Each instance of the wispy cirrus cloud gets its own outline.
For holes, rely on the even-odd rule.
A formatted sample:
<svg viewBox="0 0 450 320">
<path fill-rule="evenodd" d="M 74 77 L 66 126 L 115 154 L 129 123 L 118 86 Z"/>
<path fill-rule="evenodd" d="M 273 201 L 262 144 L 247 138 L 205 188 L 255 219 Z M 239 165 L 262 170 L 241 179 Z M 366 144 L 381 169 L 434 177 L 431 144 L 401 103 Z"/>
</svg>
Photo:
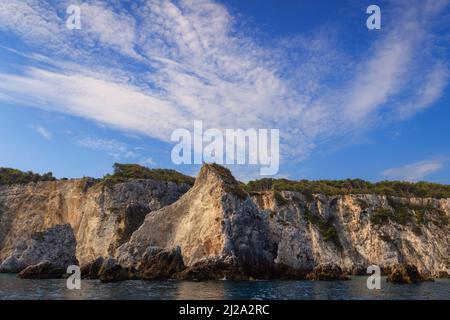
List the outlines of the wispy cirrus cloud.
<svg viewBox="0 0 450 320">
<path fill-rule="evenodd" d="M 14 33 L 35 49 L 38 57 L 52 56 L 45 65 L 24 67 L 21 74 L 0 73 L 0 99 L 79 116 L 125 131 L 143 134 L 164 141 L 169 141 L 171 130 L 182 127 L 191 128 L 193 120 L 202 120 L 206 126 L 217 128 L 280 128 L 285 157 L 303 158 L 326 141 L 376 126 L 381 119 L 404 118 L 432 105 L 441 95 L 447 85 L 448 67 L 444 59 L 435 53 L 435 38 L 427 36 L 449 1 L 420 1 L 396 1 L 395 24 L 385 28 L 372 46 L 358 55 L 345 53 L 334 45 L 328 34 L 309 36 L 261 45 L 239 29 L 239 24 L 224 5 L 207 0 L 184 1 L 135 1 L 131 7 L 91 0 L 81 3 L 82 31 L 65 29 L 64 12 L 69 2 L 62 1 L 53 6 L 51 2 L 34 0 L 24 1 L 12 0 L 0 3 L 0 30 Z M 347 68 L 329 68 L 343 65 Z"/>
<path fill-rule="evenodd" d="M 390 168 L 383 171 L 382 174 L 384 176 L 391 179 L 402 180 L 414 182 L 418 181 L 426 177 L 431 174 L 440 170 L 444 167 L 444 161 L 436 160 L 425 160 L 427 161 L 422 161 L 405 165 L 400 167 Z"/>
<path fill-rule="evenodd" d="M 166 141 L 170 139 L 170 129 L 182 124 L 190 125 L 186 118 L 183 122 L 183 117 L 174 106 L 170 104 L 164 99 L 149 94 L 140 88 L 131 84 L 118 83 L 104 80 L 99 77 L 86 76 L 82 73 L 76 74 L 66 74 L 35 68 L 28 68 L 23 75 L 8 75 L 0 74 L 0 81 L 6 81 L 0 86 L 4 94 L 14 97 L 13 99 L 29 106 L 36 106 L 47 110 L 67 113 L 110 125 L 119 129 L 141 133 Z M 20 97 L 17 94 L 25 87 L 28 93 Z"/>
<path fill-rule="evenodd" d="M 41 136 L 47 140 L 51 141 L 53 136 L 51 132 L 44 127 L 39 125 L 35 125 L 31 127 Z"/>
<path fill-rule="evenodd" d="M 114 139 L 101 139 L 88 137 L 79 140 L 76 142 L 78 146 L 94 150 L 101 151 L 105 152 L 112 157 L 117 160 L 122 159 L 135 159 L 140 155 L 128 147 L 125 143 L 118 141 Z"/>
</svg>

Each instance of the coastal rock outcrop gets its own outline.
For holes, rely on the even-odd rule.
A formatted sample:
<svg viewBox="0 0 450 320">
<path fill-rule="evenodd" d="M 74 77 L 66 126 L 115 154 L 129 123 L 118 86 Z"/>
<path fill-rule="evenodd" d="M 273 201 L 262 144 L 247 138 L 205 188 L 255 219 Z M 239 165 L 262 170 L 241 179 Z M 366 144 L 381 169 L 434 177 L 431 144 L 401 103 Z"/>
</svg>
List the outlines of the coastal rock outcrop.
<svg viewBox="0 0 450 320">
<path fill-rule="evenodd" d="M 84 279 L 98 279 L 100 270 L 103 264 L 105 259 L 102 257 L 98 257 L 97 259 L 84 265 L 80 268 L 81 276 Z"/>
<path fill-rule="evenodd" d="M 415 283 L 423 281 L 431 281 L 432 278 L 425 274 L 421 274 L 418 270 L 416 266 L 408 264 L 398 264 L 393 266 L 391 272 L 388 274 L 387 281 L 393 283 L 399 283 L 408 284 Z"/>
<path fill-rule="evenodd" d="M 51 274 L 50 269 L 75 264 L 75 257 L 81 264 L 83 278 L 100 278 L 103 282 L 133 279 L 188 279 L 192 280 L 269 278 L 330 280 L 345 278 L 345 274 L 364 274 L 368 266 L 376 265 L 395 282 L 408 278 L 413 282 L 419 278 L 448 276 L 450 272 L 450 199 L 416 198 L 403 198 L 385 195 L 365 194 L 328 195 L 275 189 L 246 192 L 226 168 L 213 164 L 204 164 L 193 186 L 171 182 L 147 180 L 132 180 L 108 185 L 88 179 L 32 183 L 25 185 L 0 186 L 0 272 L 18 272 L 29 266 L 28 274 Z M 396 267 L 400 264 L 413 265 L 415 269 Z M 58 260 L 62 261 L 59 266 L 53 263 Z"/>
<path fill-rule="evenodd" d="M 149 247 L 143 255 L 137 267 L 137 272 L 140 278 L 146 280 L 159 280 L 172 278 L 174 274 L 184 271 L 185 267 L 179 246 L 172 249 L 164 249 L 156 247 Z"/>
<path fill-rule="evenodd" d="M 68 266 L 78 264 L 76 256 L 76 241 L 71 226 L 67 224 L 65 225 L 58 225 L 41 232 L 34 233 L 29 240 L 17 247 L 13 252 L 0 266 L 0 272 L 19 272 L 28 267 L 35 266 L 47 272 L 50 268 L 55 269 L 61 269 L 65 270 Z M 29 269 L 26 274 L 31 274 Z"/>
<path fill-rule="evenodd" d="M 220 260 L 221 266 L 233 260 L 233 265 L 229 268 L 234 270 L 234 264 L 238 264 L 245 274 L 249 276 L 266 276 L 269 272 L 273 258 L 268 250 L 267 233 L 258 209 L 246 192 L 241 189 L 229 170 L 217 165 L 212 164 L 203 166 L 192 188 L 176 202 L 147 216 L 143 224 L 131 237 L 127 243 L 118 248 L 117 259 L 122 266 L 135 267 L 142 258 L 148 247 L 154 246 L 163 248 L 180 247 L 184 263 L 189 268 L 201 262 L 204 271 L 215 270 L 215 266 L 207 267 L 208 264 L 216 264 Z"/>
<path fill-rule="evenodd" d="M 63 277 L 66 273 L 66 269 L 60 267 L 60 266 L 55 264 L 48 261 L 43 261 L 37 264 L 29 266 L 22 270 L 18 275 L 19 278 L 28 279 L 55 279 Z"/>
<path fill-rule="evenodd" d="M 342 270 L 338 265 L 334 264 L 320 264 L 311 272 L 306 276 L 306 279 L 311 280 L 320 281 L 343 280 L 350 280 L 350 279 L 346 273 L 342 271 Z"/>
<path fill-rule="evenodd" d="M 246 271 L 235 257 L 231 256 L 226 256 L 224 257 L 219 257 L 207 258 L 197 261 L 183 271 L 175 275 L 175 278 L 181 280 L 193 280 L 197 281 L 214 280 L 220 279 L 221 280 L 248 280 L 253 278 Z"/>
<path fill-rule="evenodd" d="M 137 279 L 136 270 L 132 268 L 125 267 L 125 268 L 118 264 L 116 260 L 111 258 L 107 258 L 103 263 L 99 271 L 98 276 L 101 282 L 116 282 L 120 281 Z"/>
<path fill-rule="evenodd" d="M 300 276 L 306 272 L 310 272 L 319 265 L 332 263 L 337 265 L 345 272 L 351 274 L 364 274 L 368 266 L 377 265 L 383 270 L 389 271 L 392 266 L 401 263 L 414 264 L 421 274 L 429 274 L 435 277 L 449 272 L 450 264 L 450 223 L 450 199 L 410 198 L 403 198 L 375 195 L 343 195 L 327 196 L 319 194 L 308 195 L 293 191 L 263 191 L 252 193 L 252 199 L 261 211 L 262 220 L 267 223 L 269 247 L 273 248 L 274 262 L 278 269 Z"/>
<path fill-rule="evenodd" d="M 69 224 L 72 228 L 77 243 L 76 250 L 76 256 L 82 266 L 101 256 L 108 257 L 114 254 L 117 247 L 128 241 L 129 237 L 143 222 L 147 214 L 170 204 L 177 200 L 191 187 L 187 184 L 168 181 L 159 181 L 148 179 L 133 179 L 123 182 L 111 184 L 106 184 L 90 178 L 40 182 L 7 186 L 0 186 L 0 263 L 12 255 L 14 250 L 21 244 L 29 240 L 34 233 L 43 231 L 56 225 Z"/>
</svg>

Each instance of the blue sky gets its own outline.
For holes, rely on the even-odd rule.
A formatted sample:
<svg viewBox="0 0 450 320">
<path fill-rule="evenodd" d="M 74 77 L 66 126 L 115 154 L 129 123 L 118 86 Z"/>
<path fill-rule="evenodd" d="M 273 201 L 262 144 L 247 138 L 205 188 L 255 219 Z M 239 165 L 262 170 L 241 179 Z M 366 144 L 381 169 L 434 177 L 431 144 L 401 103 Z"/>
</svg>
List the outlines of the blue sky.
<svg viewBox="0 0 450 320">
<path fill-rule="evenodd" d="M 114 162 L 138 163 L 151 167 L 173 168 L 192 175 L 198 171 L 198 166 L 173 164 L 170 155 L 174 143 L 170 141 L 171 132 L 178 128 L 192 128 L 194 120 L 202 120 L 209 128 L 279 128 L 281 137 L 281 163 L 279 176 L 292 178 L 323 179 L 361 178 L 372 181 L 388 179 L 450 183 L 449 75 L 450 1 L 344 1 L 297 1 L 241 0 L 215 1 L 203 0 L 181 1 L 73 1 L 11 0 L 0 4 L 0 165 L 39 172 L 53 171 L 57 177 L 101 176 L 109 172 Z M 367 30 L 365 9 L 371 4 L 380 5 L 382 17 L 382 30 Z M 71 3 L 81 7 L 81 30 L 66 29 L 66 9 Z M 231 166 L 232 171 L 242 180 L 260 178 L 255 166 Z"/>
</svg>

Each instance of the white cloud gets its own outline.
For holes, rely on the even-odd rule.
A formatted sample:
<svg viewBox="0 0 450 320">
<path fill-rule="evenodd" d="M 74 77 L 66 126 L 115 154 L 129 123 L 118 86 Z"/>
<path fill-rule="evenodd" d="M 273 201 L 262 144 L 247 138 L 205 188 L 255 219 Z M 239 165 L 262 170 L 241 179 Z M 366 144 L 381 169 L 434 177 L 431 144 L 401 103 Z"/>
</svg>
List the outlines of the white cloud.
<svg viewBox="0 0 450 320">
<path fill-rule="evenodd" d="M 355 122 L 359 122 L 367 117 L 367 115 L 374 112 L 377 108 L 386 104 L 390 97 L 398 92 L 401 86 L 411 58 L 412 40 L 394 37 L 393 39 L 388 40 L 378 48 L 375 55 L 364 64 L 366 69 L 358 74 L 353 81 L 354 83 L 349 90 L 345 110 L 349 119 Z"/>
<path fill-rule="evenodd" d="M 140 163 L 142 166 L 151 167 L 156 165 L 156 163 L 153 158 L 149 157 L 148 158 L 142 159 L 140 162 Z"/>
<path fill-rule="evenodd" d="M 115 13 L 103 3 L 99 2 L 93 4 L 84 3 L 80 5 L 80 11 L 82 15 L 83 26 L 82 27 L 86 37 L 90 40 L 96 40 L 109 47 L 116 47 L 122 53 L 134 58 L 140 58 L 139 54 L 135 53 L 134 46 L 136 39 L 136 31 L 135 20 L 124 11 L 120 13 Z"/>
<path fill-rule="evenodd" d="M 449 70 L 443 65 L 438 64 L 432 68 L 424 75 L 424 79 L 421 79 L 421 85 L 417 86 L 417 92 L 414 93 L 411 100 L 399 106 L 397 110 L 397 115 L 401 118 L 409 117 L 418 111 L 425 109 L 433 105 L 433 103 L 441 97 L 447 85 L 449 76 Z"/>
<path fill-rule="evenodd" d="M 175 3 L 159 0 L 137 1 L 129 8 L 122 7 L 119 14 L 120 3 L 109 5 L 99 1 L 86 1 L 81 5 L 82 30 L 70 31 L 65 28 L 64 13 L 69 2 L 63 1 L 53 7 L 45 1 L 31 0 L 27 1 L 11 0 L 0 3 L 0 29 L 11 31 L 41 52 L 31 55 L 53 65 L 51 69 L 27 67 L 19 75 L 0 73 L 0 101 L 19 103 L 83 117 L 127 132 L 143 134 L 164 141 L 169 141 L 171 131 L 177 128 L 192 128 L 193 120 L 203 120 L 204 126 L 218 128 L 279 128 L 283 142 L 282 151 L 286 156 L 301 159 L 323 143 L 337 137 L 347 136 L 375 125 L 385 109 L 389 109 L 388 115 L 409 116 L 433 104 L 441 95 L 447 85 L 448 73 L 446 63 L 433 55 L 433 38 L 427 36 L 433 23 L 448 2 L 443 0 L 439 5 L 429 1 L 398 1 L 394 28 L 383 28 L 375 44 L 357 56 L 347 56 L 339 49 L 333 36 L 326 32 L 311 36 L 304 35 L 271 45 L 262 46 L 240 32 L 235 19 L 223 5 L 207 0 L 180 0 Z"/>
<path fill-rule="evenodd" d="M 344 97 L 345 114 L 350 121 L 367 125 L 367 119 L 378 117 L 382 108 L 389 109 L 388 116 L 396 115 L 404 118 L 412 115 L 421 109 L 429 107 L 441 96 L 447 84 L 448 72 L 448 66 L 438 58 L 433 57 L 432 26 L 439 12 L 450 3 L 446 0 L 437 5 L 435 1 L 409 2 L 397 2 L 404 4 L 392 10 L 390 23 L 392 24 L 383 39 L 374 44 L 370 51 L 373 52 L 366 61 L 362 60 L 359 65 L 360 70 L 349 86 Z"/>
<path fill-rule="evenodd" d="M 443 168 L 444 164 L 442 161 L 434 160 L 428 160 L 405 165 L 404 166 L 387 169 L 382 172 L 383 176 L 385 176 L 391 179 L 404 180 L 413 182 L 418 181 L 439 170 Z"/>
<path fill-rule="evenodd" d="M 133 159 L 139 156 L 135 151 L 128 148 L 126 144 L 113 139 L 97 139 L 88 137 L 88 138 L 81 139 L 77 141 L 77 145 L 94 150 L 104 151 L 109 155 L 116 159 Z"/>
<path fill-rule="evenodd" d="M 68 75 L 34 68 L 26 69 L 26 74 L 22 76 L 0 74 L 0 87 L 3 93 L 15 98 L 24 104 L 49 110 L 72 114 L 107 124 L 123 130 L 137 132 L 158 138 L 167 142 L 170 138 L 170 129 L 182 125 L 190 125 L 189 121 L 183 119 L 174 106 L 159 98 L 147 94 L 137 87 L 130 85 L 112 82 L 79 74 Z M 27 95 L 21 95 L 23 87 L 27 90 Z"/>
<path fill-rule="evenodd" d="M 46 139 L 50 141 L 52 138 L 52 133 L 48 130 L 42 126 L 38 126 L 32 126 L 32 128 L 40 135 Z"/>
</svg>

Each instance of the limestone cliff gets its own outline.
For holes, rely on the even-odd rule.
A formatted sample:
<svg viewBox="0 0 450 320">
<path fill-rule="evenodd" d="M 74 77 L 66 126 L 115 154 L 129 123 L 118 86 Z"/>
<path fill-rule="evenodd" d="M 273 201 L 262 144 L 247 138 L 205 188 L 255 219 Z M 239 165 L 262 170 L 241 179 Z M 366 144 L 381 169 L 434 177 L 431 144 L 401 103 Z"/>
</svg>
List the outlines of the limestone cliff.
<svg viewBox="0 0 450 320">
<path fill-rule="evenodd" d="M 79 264 L 76 258 L 76 240 L 70 225 L 57 225 L 42 232 L 36 232 L 25 242 L 17 246 L 10 256 L 3 261 L 0 265 L 0 272 L 9 272 L 16 273 L 21 271 L 28 267 L 36 265 L 44 261 L 48 262 L 53 268 L 62 269 L 65 273 L 67 266 Z"/>
<path fill-rule="evenodd" d="M 365 273 L 366 267 L 373 264 L 378 265 L 384 270 L 388 270 L 397 263 L 405 263 L 415 265 L 421 272 L 430 273 L 434 276 L 444 276 L 450 274 L 450 230 L 449 221 L 450 203 L 449 199 L 443 199 L 397 198 L 373 195 L 351 195 L 331 196 L 315 195 L 310 199 L 297 192 L 283 191 L 276 193 L 269 191 L 252 194 L 252 198 L 259 206 L 263 219 L 268 224 L 270 245 L 276 249 L 275 262 L 298 270 L 310 270 L 318 264 L 334 263 L 350 273 Z"/>
<path fill-rule="evenodd" d="M 97 182 L 92 179 L 76 179 L 74 180 L 41 182 L 22 185 L 0 186 L 0 262 L 8 257 L 19 246 L 30 239 L 34 233 L 44 231 L 57 225 L 69 224 L 72 228 L 77 242 L 76 253 L 80 264 L 84 264 L 100 256 L 109 256 L 114 254 L 116 248 L 128 240 L 130 236 L 142 223 L 146 214 L 174 202 L 189 189 L 189 185 L 149 180 L 132 180 L 110 186 Z"/>
<path fill-rule="evenodd" d="M 449 275 L 449 223 L 450 201 L 446 199 L 399 198 L 373 195 L 353 195 L 325 196 L 320 194 L 307 196 L 297 192 L 285 191 L 274 191 L 256 192 L 249 195 L 242 190 L 228 171 L 216 165 L 204 165 L 193 188 L 178 201 L 147 216 L 145 222 L 132 236 L 129 241 L 118 249 L 118 262 L 129 267 L 135 266 L 141 259 L 143 252 L 150 246 L 169 248 L 180 246 L 185 265 L 193 270 L 200 265 L 204 271 L 220 275 L 217 269 L 207 264 L 215 264 L 227 269 L 226 258 L 244 269 L 244 273 L 268 277 L 304 277 L 317 266 L 336 265 L 345 272 L 357 274 L 365 273 L 367 266 L 377 264 L 386 272 L 396 264 L 413 264 L 422 272 L 437 276 Z M 202 272 L 194 272 L 199 277 Z"/>
<path fill-rule="evenodd" d="M 148 279 L 165 277 L 206 279 L 211 278 L 279 277 L 290 278 L 304 277 L 315 269 L 318 276 L 325 270 L 341 270 L 351 273 L 364 273 L 368 265 L 377 264 L 386 272 L 398 263 L 416 266 L 419 271 L 434 276 L 448 276 L 450 272 L 450 235 L 449 231 L 450 199 L 412 198 L 400 198 L 377 195 L 347 195 L 327 196 L 319 194 L 309 195 L 291 191 L 266 191 L 246 193 L 228 170 L 216 165 L 203 165 L 192 189 L 187 185 L 149 180 L 132 180 L 110 186 L 87 179 L 33 183 L 0 188 L 0 262 L 8 257 L 34 234 L 57 225 L 70 224 L 76 239 L 76 257 L 82 266 L 103 256 L 112 267 L 107 270 L 122 270 L 121 277 L 109 273 L 108 279 L 124 279 L 123 275 Z M 166 263 L 171 266 L 170 272 L 160 272 L 156 269 L 163 268 Z"/>
<path fill-rule="evenodd" d="M 270 264 L 273 258 L 268 251 L 268 246 L 265 227 L 259 216 L 260 212 L 248 195 L 239 188 L 238 183 L 227 169 L 214 165 L 204 165 L 201 170 L 193 187 L 176 202 L 148 215 L 142 225 L 131 237 L 129 241 L 118 249 L 118 259 L 120 264 L 127 266 L 135 266 L 141 258 L 147 247 L 152 246 L 166 248 L 180 246 L 185 265 L 189 267 L 202 265 L 205 269 L 210 264 L 224 263 L 228 265 L 233 264 L 242 268 L 242 272 L 252 274 L 262 274 Z"/>
</svg>

